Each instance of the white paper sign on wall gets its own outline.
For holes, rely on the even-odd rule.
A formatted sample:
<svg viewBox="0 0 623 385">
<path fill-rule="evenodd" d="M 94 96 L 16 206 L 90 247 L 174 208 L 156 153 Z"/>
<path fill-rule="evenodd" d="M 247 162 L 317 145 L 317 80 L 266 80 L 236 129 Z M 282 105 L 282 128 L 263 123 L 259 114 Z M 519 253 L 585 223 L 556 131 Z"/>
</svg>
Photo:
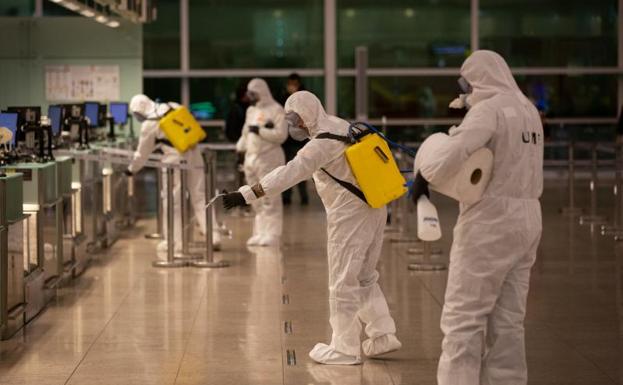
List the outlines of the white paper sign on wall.
<svg viewBox="0 0 623 385">
<path fill-rule="evenodd" d="M 98 66 L 64 65 L 53 65 L 45 67 L 45 76 L 46 98 L 48 102 L 60 102 L 69 101 L 73 102 L 92 101 L 116 101 L 120 99 L 120 70 L 118 65 Z"/>
</svg>

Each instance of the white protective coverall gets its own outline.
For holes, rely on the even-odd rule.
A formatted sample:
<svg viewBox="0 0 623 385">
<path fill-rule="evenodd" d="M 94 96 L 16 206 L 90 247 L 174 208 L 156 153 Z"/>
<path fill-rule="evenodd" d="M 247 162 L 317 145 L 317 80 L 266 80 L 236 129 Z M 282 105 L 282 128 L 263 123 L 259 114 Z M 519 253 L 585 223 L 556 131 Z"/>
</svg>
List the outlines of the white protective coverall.
<svg viewBox="0 0 623 385">
<path fill-rule="evenodd" d="M 443 385 L 459 385 L 496 384 L 523 385 L 527 383 L 527 372 L 524 341 L 524 321 L 531 268 L 535 260 L 542 230 L 540 198 L 543 184 L 543 129 L 537 110 L 520 91 L 504 59 L 495 52 L 477 51 L 467 58 L 460 71 L 462 77 L 471 84 L 473 91 L 465 97 L 469 110 L 461 124 L 450 129 L 447 145 L 439 150 L 434 159 L 424 159 L 419 172 L 433 185 L 452 177 L 468 157 L 479 148 L 488 147 L 494 154 L 493 174 L 481 201 L 469 206 L 461 205 L 450 256 L 449 274 L 441 322 L 444 337 L 438 371 L 438 384 Z"/>
<path fill-rule="evenodd" d="M 205 176 L 202 168 L 204 164 L 200 150 L 196 147 L 189 149 L 183 154 L 179 153 L 174 147 L 160 142 L 167 139 L 159 127 L 159 117 L 163 117 L 169 109 L 180 107 L 177 103 L 165 103 L 157 104 L 145 95 L 137 95 L 132 98 L 130 105 L 130 111 L 149 118 L 142 122 L 139 142 L 128 170 L 133 173 L 137 173 L 142 168 L 149 157 L 158 148 L 164 153 L 162 163 L 176 163 L 183 162 L 194 168 L 188 171 L 187 178 L 190 197 L 196 220 L 202 233 L 206 232 L 205 205 Z M 181 181 L 179 171 L 175 170 L 174 175 L 173 195 L 174 199 L 174 243 L 176 252 L 181 251 L 182 243 L 181 192 Z M 163 215 L 167 214 L 167 189 L 166 170 L 163 169 L 163 189 L 160 196 L 163 201 Z M 220 246 L 220 233 L 213 231 L 213 245 Z M 166 250 L 166 241 L 162 241 L 158 248 L 161 252 Z M 166 239 L 167 229 L 165 225 L 163 231 Z"/>
<path fill-rule="evenodd" d="M 241 136 L 236 146 L 238 152 L 245 152 L 244 171 L 246 180 L 249 185 L 258 183 L 264 176 L 274 169 L 285 164 L 285 156 L 281 145 L 288 137 L 287 125 L 284 119 L 284 111 L 282 106 L 274 100 L 267 84 L 263 79 L 255 78 L 250 81 L 247 87 L 248 91 L 255 93 L 258 98 L 257 103 L 247 109 L 245 122 Z M 248 241 L 249 245 L 278 245 L 282 234 L 283 206 L 280 196 L 272 196 L 266 199 L 252 203 L 255 215 L 252 237 Z M 249 126 L 260 126 L 258 135 L 249 131 Z M 264 127 L 269 121 L 273 123 L 273 128 Z"/>
<path fill-rule="evenodd" d="M 386 208 L 373 209 L 322 171 L 321 167 L 338 179 L 357 185 L 344 154 L 347 147 L 343 142 L 331 139 L 312 139 L 301 149 L 293 160 L 269 173 L 259 181 L 266 197 L 279 197 L 282 192 L 313 176 L 316 188 L 327 212 L 330 322 L 333 330 L 331 345 L 318 344 L 309 355 L 318 362 L 332 364 L 360 364 L 360 344 L 361 322 L 366 324 L 365 332 L 370 339 L 364 342 L 364 352 L 369 355 L 377 355 L 401 348 L 394 334 L 396 330 L 394 320 L 390 315 L 387 303 L 378 283 L 379 274 L 376 268 L 381 252 L 387 215 Z M 290 96 L 286 103 L 286 112 L 295 111 L 304 123 L 312 138 L 324 132 L 347 136 L 349 123 L 339 118 L 327 115 L 317 97 L 306 91 L 299 91 Z M 239 189 L 247 202 L 258 199 L 247 185 Z"/>
</svg>

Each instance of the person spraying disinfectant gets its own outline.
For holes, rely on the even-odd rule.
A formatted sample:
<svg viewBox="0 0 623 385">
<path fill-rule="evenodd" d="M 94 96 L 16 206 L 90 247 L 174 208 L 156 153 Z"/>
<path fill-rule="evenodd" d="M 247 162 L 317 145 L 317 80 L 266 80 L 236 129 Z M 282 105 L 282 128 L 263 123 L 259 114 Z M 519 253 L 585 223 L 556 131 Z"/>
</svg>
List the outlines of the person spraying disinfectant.
<svg viewBox="0 0 623 385">
<path fill-rule="evenodd" d="M 356 193 L 358 185 L 345 155 L 349 144 L 331 138 L 346 136 L 349 132 L 349 123 L 336 117 L 327 115 L 318 98 L 310 92 L 300 90 L 288 98 L 285 107 L 290 136 L 298 140 L 311 139 L 290 162 L 273 170 L 254 184 L 242 186 L 237 192 L 226 193 L 223 206 L 227 209 L 264 199 L 278 197 L 281 192 L 313 176 L 318 193 L 326 209 L 328 232 L 329 297 L 330 321 L 333 332 L 330 344 L 318 343 L 308 355 L 319 364 L 361 364 L 361 349 L 368 357 L 375 357 L 401 348 L 401 344 L 396 337 L 396 326 L 378 282 L 379 274 L 376 267 L 380 257 L 387 214 L 385 206 L 373 208 L 365 202 L 365 198 Z M 360 342 L 363 321 L 368 339 Z M 387 156 L 381 152 L 378 156 Z"/>
<path fill-rule="evenodd" d="M 204 208 L 205 204 L 205 177 L 201 152 L 196 146 L 192 146 L 182 153 L 174 146 L 161 129 L 162 118 L 181 106 L 176 103 L 157 103 L 153 101 L 146 95 L 139 94 L 134 96 L 131 100 L 129 108 L 135 118 L 142 123 L 138 146 L 125 174 L 131 175 L 140 171 L 148 159 L 150 154 L 159 148 L 164 154 L 162 162 L 176 164 L 182 162 L 193 168 L 188 171 L 188 188 L 195 217 L 201 232 L 205 234 L 206 228 L 206 220 Z M 175 170 L 174 175 L 173 193 L 174 201 L 174 244 L 176 254 L 182 251 L 181 184 L 179 170 Z M 166 185 L 166 177 L 163 177 L 163 189 L 160 196 L 163 201 L 163 212 L 167 213 Z M 216 250 L 220 248 L 221 237 L 219 231 L 213 231 L 213 244 Z M 160 253 L 167 250 L 167 241 L 161 241 L 156 248 Z M 166 239 L 166 225 L 164 229 Z"/>
<path fill-rule="evenodd" d="M 524 338 L 524 323 L 531 268 L 535 261 L 542 230 L 540 198 L 543 186 L 543 130 L 538 111 L 519 89 L 505 60 L 494 51 L 475 51 L 461 66 L 459 84 L 464 94 L 451 103 L 452 108 L 469 108 L 460 126 L 451 128 L 447 140 L 441 141 L 429 157 L 421 160 L 416 178 L 414 199 L 428 192 L 427 184 L 440 185 L 457 174 L 468 158 L 484 147 L 490 150 L 493 156 L 491 177 L 480 199 L 474 203 L 461 205 L 450 256 L 449 273 L 441 322 L 444 337 L 437 375 L 439 385 L 484 385 L 503 384 L 524 385 L 528 382 Z"/>
</svg>

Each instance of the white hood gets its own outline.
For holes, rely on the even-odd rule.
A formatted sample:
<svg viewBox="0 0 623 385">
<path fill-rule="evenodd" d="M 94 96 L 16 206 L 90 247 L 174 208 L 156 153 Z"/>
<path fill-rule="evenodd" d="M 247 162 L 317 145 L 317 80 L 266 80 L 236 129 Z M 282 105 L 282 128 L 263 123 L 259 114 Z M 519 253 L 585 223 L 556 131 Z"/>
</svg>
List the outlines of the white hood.
<svg viewBox="0 0 623 385">
<path fill-rule="evenodd" d="M 287 100 L 285 104 L 285 112 L 296 112 L 301 118 L 309 131 L 310 137 L 314 137 L 323 132 L 331 132 L 336 134 L 347 135 L 349 123 L 339 118 L 328 116 L 320 101 L 315 95 L 307 91 L 298 91 L 291 95 Z"/>
<path fill-rule="evenodd" d="M 161 117 L 171 108 L 176 108 L 180 106 L 175 103 L 157 103 L 147 96 L 143 94 L 139 94 L 132 97 L 130 102 L 129 107 L 131 113 L 137 113 L 149 119 L 156 119 Z"/>
<path fill-rule="evenodd" d="M 255 93 L 258 97 L 258 101 L 255 106 L 261 108 L 268 106 L 274 103 L 276 103 L 267 84 L 264 79 L 258 78 L 254 78 L 248 83 L 247 90 Z"/>
<path fill-rule="evenodd" d="M 478 50 L 466 59 L 461 68 L 460 72 L 461 76 L 469 82 L 473 89 L 472 93 L 467 96 L 467 103 L 471 106 L 499 94 L 510 94 L 517 97 L 524 103 L 531 103 L 520 90 L 506 62 L 500 55 L 495 52 L 486 50 Z"/>
</svg>

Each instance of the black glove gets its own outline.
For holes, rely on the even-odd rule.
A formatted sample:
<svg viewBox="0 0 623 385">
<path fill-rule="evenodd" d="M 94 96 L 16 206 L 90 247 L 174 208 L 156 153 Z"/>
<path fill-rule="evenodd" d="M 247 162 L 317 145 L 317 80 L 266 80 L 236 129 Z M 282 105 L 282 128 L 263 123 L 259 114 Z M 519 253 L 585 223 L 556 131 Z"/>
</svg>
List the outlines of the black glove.
<svg viewBox="0 0 623 385">
<path fill-rule="evenodd" d="M 261 128 L 257 125 L 253 125 L 249 126 L 249 131 L 250 133 L 259 134 L 259 129 Z"/>
<path fill-rule="evenodd" d="M 223 205 L 226 210 L 230 210 L 231 209 L 238 206 L 242 206 L 246 205 L 246 202 L 243 196 L 240 192 L 232 192 L 230 193 L 225 190 L 222 192 L 225 194 L 223 198 Z"/>
<path fill-rule="evenodd" d="M 269 120 L 264 126 L 264 128 L 271 129 L 275 128 L 274 127 L 274 124 L 272 120 Z"/>
<path fill-rule="evenodd" d="M 419 171 L 418 172 L 414 181 L 413 188 L 412 199 L 415 204 L 417 204 L 419 198 L 423 195 L 430 197 L 430 194 L 428 186 L 429 182 L 423 177 Z"/>
<path fill-rule="evenodd" d="M 124 170 L 124 175 L 128 177 L 134 176 L 133 175 L 133 174 L 129 169 L 125 169 L 127 170 Z"/>
</svg>

